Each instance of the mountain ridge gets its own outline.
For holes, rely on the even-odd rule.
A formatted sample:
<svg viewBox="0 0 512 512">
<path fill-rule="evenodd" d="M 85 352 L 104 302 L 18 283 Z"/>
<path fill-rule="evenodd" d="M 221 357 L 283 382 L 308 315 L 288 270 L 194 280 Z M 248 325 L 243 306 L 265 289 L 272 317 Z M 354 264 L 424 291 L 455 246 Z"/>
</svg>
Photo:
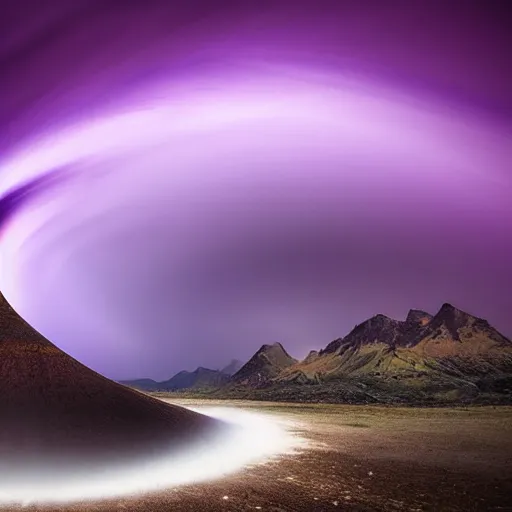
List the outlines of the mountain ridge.
<svg viewBox="0 0 512 512">
<path fill-rule="evenodd" d="M 481 400 L 512 403 L 512 342 L 490 325 L 488 321 L 465 312 L 445 302 L 434 315 L 419 309 L 410 309 L 404 320 L 396 320 L 385 315 L 377 314 L 355 326 L 346 336 L 333 340 L 322 350 L 310 352 L 304 360 L 299 361 L 291 357 L 280 343 L 262 345 L 243 367 L 218 388 L 211 391 L 212 396 L 241 396 L 258 399 L 302 401 L 325 401 L 359 403 L 379 402 L 412 403 L 477 402 Z"/>
<path fill-rule="evenodd" d="M 192 371 L 183 370 L 175 374 L 169 379 L 162 381 L 156 381 L 152 379 L 143 378 L 139 379 L 122 380 L 118 383 L 143 391 L 177 391 L 187 389 L 210 389 L 221 385 L 227 383 L 232 374 L 228 373 L 234 368 L 240 364 L 241 365 L 240 361 L 234 359 L 221 370 L 216 370 L 200 366 Z"/>
</svg>

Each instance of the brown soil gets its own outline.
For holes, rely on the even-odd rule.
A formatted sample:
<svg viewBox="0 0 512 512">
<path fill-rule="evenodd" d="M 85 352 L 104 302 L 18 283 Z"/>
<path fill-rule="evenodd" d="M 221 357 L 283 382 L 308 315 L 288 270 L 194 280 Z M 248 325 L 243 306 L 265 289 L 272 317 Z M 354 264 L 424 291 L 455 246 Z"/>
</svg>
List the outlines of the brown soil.
<svg viewBox="0 0 512 512">
<path fill-rule="evenodd" d="M 24 507 L 24 511 L 110 512 L 120 510 L 134 512 L 196 512 L 201 511 L 224 512 L 257 510 L 277 512 L 313 512 L 343 510 L 364 511 L 471 511 L 512 510 L 512 407 L 441 409 L 392 408 L 369 406 L 309 405 L 244 402 L 220 402 L 204 401 L 202 404 L 241 407 L 293 420 L 299 433 L 316 444 L 299 455 L 283 457 L 271 463 L 248 468 L 235 475 L 209 483 L 178 488 L 144 497 L 58 507 Z M 183 400 L 182 405 L 202 405 L 199 401 Z"/>
</svg>

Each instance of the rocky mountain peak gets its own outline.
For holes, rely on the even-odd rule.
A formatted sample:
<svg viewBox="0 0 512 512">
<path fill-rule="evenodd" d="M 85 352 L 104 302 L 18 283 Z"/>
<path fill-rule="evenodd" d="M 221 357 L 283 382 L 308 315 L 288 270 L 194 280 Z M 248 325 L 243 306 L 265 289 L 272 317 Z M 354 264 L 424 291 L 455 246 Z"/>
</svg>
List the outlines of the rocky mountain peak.
<svg viewBox="0 0 512 512">
<path fill-rule="evenodd" d="M 235 374 L 243 365 L 243 363 L 237 359 L 232 359 L 229 363 L 229 364 L 224 367 L 220 370 L 221 372 L 222 373 L 230 376 Z"/>
<path fill-rule="evenodd" d="M 289 354 L 286 351 L 281 343 L 277 342 L 271 344 L 263 344 L 257 352 L 256 355 L 260 355 L 264 354 L 270 357 L 282 357 L 284 356 L 290 358 Z"/>
<path fill-rule="evenodd" d="M 441 315 L 458 316 L 471 317 L 471 315 L 457 308 L 450 303 L 444 303 L 441 307 L 436 316 Z"/>
<path fill-rule="evenodd" d="M 291 357 L 286 351 L 281 343 L 276 342 L 272 344 L 264 344 L 242 368 L 233 375 L 232 379 L 235 381 L 247 381 L 256 384 L 262 384 L 267 380 L 276 376 L 279 372 L 298 361 Z"/>
<path fill-rule="evenodd" d="M 433 316 L 425 311 L 417 309 L 410 309 L 406 318 L 406 323 L 411 324 L 419 325 L 423 326 L 427 324 L 432 320 Z"/>
<path fill-rule="evenodd" d="M 201 366 L 198 366 L 195 371 L 191 373 L 199 374 L 202 373 L 216 373 L 216 370 L 209 369 Z"/>
<path fill-rule="evenodd" d="M 382 314 L 377 314 L 364 322 L 356 326 L 343 340 L 343 345 L 347 344 L 355 347 L 368 344 L 379 342 L 385 343 L 391 346 L 395 345 L 401 334 L 402 330 L 402 322 L 393 319 Z"/>
<path fill-rule="evenodd" d="M 337 338 L 329 343 L 324 349 L 320 350 L 320 355 L 334 353 L 342 346 L 343 342 L 343 338 Z"/>
<path fill-rule="evenodd" d="M 455 307 L 449 303 L 444 303 L 436 315 L 434 316 L 429 325 L 430 329 L 437 330 L 445 328 L 450 335 L 456 340 L 460 340 L 459 329 L 464 327 L 471 328 L 477 323 L 484 327 L 488 326 L 488 324 L 485 320 L 479 319 Z"/>
<path fill-rule="evenodd" d="M 263 344 L 261 348 L 269 349 L 274 348 L 279 348 L 283 350 L 285 350 L 284 349 L 283 345 L 279 342 L 275 342 L 271 344 Z"/>
<path fill-rule="evenodd" d="M 313 361 L 319 357 L 319 352 L 315 350 L 311 350 L 304 360 L 304 363 L 308 363 Z"/>
<path fill-rule="evenodd" d="M 510 340 L 505 337 L 489 324 L 488 320 L 474 316 L 455 307 L 449 303 L 445 303 L 431 321 L 428 326 L 431 332 L 441 332 L 445 330 L 452 336 L 454 340 L 460 341 L 461 337 L 461 328 L 466 334 L 464 335 L 468 338 L 468 334 L 474 338 L 474 334 L 480 333 L 499 343 L 510 344 Z"/>
</svg>

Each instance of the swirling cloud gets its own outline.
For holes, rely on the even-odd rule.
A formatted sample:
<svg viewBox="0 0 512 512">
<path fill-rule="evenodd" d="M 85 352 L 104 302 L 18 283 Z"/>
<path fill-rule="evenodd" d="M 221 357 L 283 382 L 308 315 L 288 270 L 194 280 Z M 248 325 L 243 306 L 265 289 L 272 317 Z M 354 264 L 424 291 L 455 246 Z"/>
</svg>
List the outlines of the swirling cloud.
<svg viewBox="0 0 512 512">
<path fill-rule="evenodd" d="M 119 37 L 113 37 L 95 10 L 87 11 L 94 24 L 75 23 L 75 31 L 59 38 L 42 54 L 56 62 L 66 57 L 66 41 L 85 55 L 82 67 L 66 60 L 69 72 L 41 78 L 52 95 L 15 114 L 3 109 L 12 127 L 0 165 L 2 286 L 7 295 L 45 334 L 78 358 L 115 377 L 168 376 L 172 371 L 197 365 L 219 366 L 232 355 L 245 357 L 262 343 L 278 339 L 299 355 L 345 333 L 353 324 L 378 311 L 402 317 L 410 306 L 434 309 L 447 300 L 489 319 L 506 331 L 512 281 L 508 260 L 512 254 L 510 190 L 510 124 L 499 112 L 480 101 L 470 103 L 398 80 L 348 60 L 345 47 L 336 43 L 331 19 L 310 5 L 290 12 L 290 25 L 283 24 L 282 8 L 209 12 L 184 8 L 174 15 L 175 31 L 156 20 L 168 11 L 155 1 L 146 12 L 131 5 L 114 23 Z M 77 45 L 87 33 L 106 39 L 108 52 Z M 43 63 L 43 58 L 16 68 L 18 75 Z M 314 37 L 309 47 L 299 40 L 304 33 Z M 256 35 L 265 26 L 264 41 Z M 346 35 L 347 44 L 360 38 Z M 343 20 L 341 10 L 330 12 Z M 208 38 L 201 32 L 213 26 Z M 473 95 L 482 98 L 480 86 Z"/>
</svg>

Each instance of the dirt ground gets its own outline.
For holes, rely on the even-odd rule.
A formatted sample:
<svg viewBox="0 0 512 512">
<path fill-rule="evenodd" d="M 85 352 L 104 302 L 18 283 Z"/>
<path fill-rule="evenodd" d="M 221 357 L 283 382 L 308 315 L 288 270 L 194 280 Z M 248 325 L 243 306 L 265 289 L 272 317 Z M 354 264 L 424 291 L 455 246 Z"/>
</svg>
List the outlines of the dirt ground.
<svg viewBox="0 0 512 512">
<path fill-rule="evenodd" d="M 364 406 L 283 404 L 240 401 L 205 401 L 184 399 L 172 402 L 193 407 L 208 406 L 237 407 L 277 416 L 293 423 L 296 434 L 311 440 L 311 447 L 296 455 L 281 457 L 267 464 L 250 467 L 234 475 L 208 483 L 187 486 L 141 497 L 63 506 L 10 508 L 4 510 L 94 512 L 126 511 L 133 512 L 199 512 L 203 511 L 222 512 L 257 510 L 277 512 L 293 511 L 308 512 L 343 510 L 360 511 L 512 511 L 512 407 L 447 408 L 439 409 Z"/>
</svg>

